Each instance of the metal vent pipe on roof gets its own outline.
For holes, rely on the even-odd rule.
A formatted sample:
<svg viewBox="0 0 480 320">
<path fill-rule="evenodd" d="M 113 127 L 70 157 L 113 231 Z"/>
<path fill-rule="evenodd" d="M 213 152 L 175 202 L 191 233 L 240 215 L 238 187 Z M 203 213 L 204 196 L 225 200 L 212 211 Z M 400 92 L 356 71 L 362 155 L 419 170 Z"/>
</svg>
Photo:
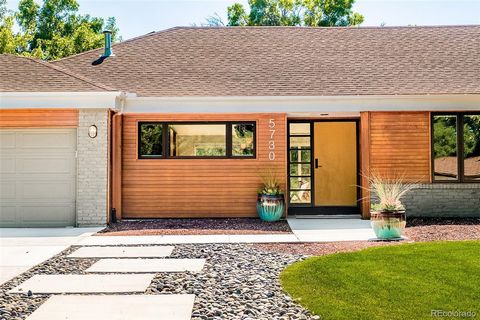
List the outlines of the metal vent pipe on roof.
<svg viewBox="0 0 480 320">
<path fill-rule="evenodd" d="M 102 58 L 106 58 L 112 56 L 114 56 L 112 49 L 112 32 L 109 30 L 104 30 L 103 32 L 105 41 L 104 52 L 102 56 Z"/>
</svg>

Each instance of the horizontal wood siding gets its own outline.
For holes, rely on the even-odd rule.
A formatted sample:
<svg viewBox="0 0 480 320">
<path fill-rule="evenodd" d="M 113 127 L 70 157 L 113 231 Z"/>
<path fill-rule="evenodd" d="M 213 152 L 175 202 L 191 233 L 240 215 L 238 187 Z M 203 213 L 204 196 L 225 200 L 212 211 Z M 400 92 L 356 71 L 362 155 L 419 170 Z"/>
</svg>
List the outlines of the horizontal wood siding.
<svg viewBox="0 0 480 320">
<path fill-rule="evenodd" d="M 122 178 L 122 218 L 171 217 L 256 217 L 256 192 L 261 183 L 259 175 L 262 168 L 275 168 L 284 188 L 286 184 L 286 114 L 280 114 L 149 114 L 124 114 L 123 119 Z M 142 121 L 256 121 L 256 159 L 138 159 L 137 152 L 138 122 Z M 268 159 L 270 134 L 268 125 L 270 119 L 274 119 L 276 124 L 274 137 L 276 158 L 272 161 Z"/>
<path fill-rule="evenodd" d="M 407 181 L 427 183 L 430 182 L 430 118 L 429 112 L 370 112 L 370 137 L 369 141 L 370 147 L 370 156 L 369 160 L 370 172 L 375 172 L 383 176 L 399 176 L 404 177 Z"/>
<path fill-rule="evenodd" d="M 0 110 L 0 128 L 17 128 L 40 127 L 78 127 L 78 110 L 74 109 L 8 109 L 6 110 Z"/>
</svg>

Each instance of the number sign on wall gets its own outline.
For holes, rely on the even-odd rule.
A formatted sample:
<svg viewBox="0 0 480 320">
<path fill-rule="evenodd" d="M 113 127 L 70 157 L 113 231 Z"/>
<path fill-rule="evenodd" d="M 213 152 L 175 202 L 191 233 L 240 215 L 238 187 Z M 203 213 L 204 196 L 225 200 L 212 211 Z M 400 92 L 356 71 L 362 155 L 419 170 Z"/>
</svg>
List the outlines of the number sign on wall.
<svg viewBox="0 0 480 320">
<path fill-rule="evenodd" d="M 275 119 L 270 119 L 269 122 L 269 130 L 270 134 L 268 143 L 269 155 L 269 160 L 271 161 L 275 160 L 275 143 L 274 139 L 275 133 Z"/>
</svg>

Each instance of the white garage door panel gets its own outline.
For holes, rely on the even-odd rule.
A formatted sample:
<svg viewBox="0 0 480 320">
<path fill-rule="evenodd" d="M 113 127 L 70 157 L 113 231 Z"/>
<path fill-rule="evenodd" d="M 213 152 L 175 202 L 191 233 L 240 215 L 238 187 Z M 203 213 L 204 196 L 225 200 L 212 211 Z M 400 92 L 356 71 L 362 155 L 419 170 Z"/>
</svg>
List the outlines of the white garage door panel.
<svg viewBox="0 0 480 320">
<path fill-rule="evenodd" d="M 74 210 L 74 206 L 70 205 L 55 205 L 49 204 L 47 205 L 34 205 L 30 206 L 26 205 L 23 206 L 19 209 L 22 223 L 29 225 L 38 225 L 59 226 L 63 226 L 66 224 L 63 222 L 70 220 L 72 210 Z"/>
<path fill-rule="evenodd" d="M 13 132 L 2 131 L 1 133 L 0 131 L 0 150 L 4 151 L 5 150 L 10 149 L 14 149 L 15 147 L 15 133 Z"/>
<path fill-rule="evenodd" d="M 67 132 L 60 132 L 56 132 L 24 133 L 20 134 L 19 139 L 19 147 L 23 149 L 42 149 L 50 151 L 49 149 L 54 149 L 53 151 L 59 152 L 62 149 L 68 150 L 72 147 L 72 143 L 75 143 L 75 138 Z"/>
<path fill-rule="evenodd" d="M 5 227 L 18 226 L 62 226 L 75 225 L 75 193 L 76 161 L 75 157 L 76 141 L 76 129 L 0 129 L 0 200 L 0 224 Z"/>
<path fill-rule="evenodd" d="M 15 173 L 15 157 L 3 155 L 3 150 L 0 150 L 0 156 L 1 154 L 0 161 L 0 174 L 4 175 L 5 174 Z"/>
<path fill-rule="evenodd" d="M 0 206 L 0 222 L 6 226 L 8 225 L 12 225 L 16 224 L 16 219 L 17 215 L 16 214 L 16 206 L 14 205 L 10 205 L 2 203 Z"/>
<path fill-rule="evenodd" d="M 70 203 L 75 201 L 75 187 L 73 183 L 68 181 L 49 181 L 44 183 L 40 182 L 26 181 L 27 182 L 17 183 L 19 191 L 21 197 L 26 200 L 31 200 L 34 202 L 40 201 L 41 202 L 50 202 L 54 201 L 65 202 Z"/>
<path fill-rule="evenodd" d="M 15 201 L 16 197 L 16 186 L 15 182 L 9 181 L 2 181 L 0 184 L 0 200 L 5 201 Z"/>
<path fill-rule="evenodd" d="M 71 154 L 70 157 L 61 157 L 63 158 L 55 157 L 49 158 L 45 156 L 32 157 L 30 158 L 25 157 L 17 160 L 17 173 L 19 174 L 23 173 L 34 174 L 55 173 L 72 174 L 74 169 L 73 164 L 71 161 Z"/>
</svg>

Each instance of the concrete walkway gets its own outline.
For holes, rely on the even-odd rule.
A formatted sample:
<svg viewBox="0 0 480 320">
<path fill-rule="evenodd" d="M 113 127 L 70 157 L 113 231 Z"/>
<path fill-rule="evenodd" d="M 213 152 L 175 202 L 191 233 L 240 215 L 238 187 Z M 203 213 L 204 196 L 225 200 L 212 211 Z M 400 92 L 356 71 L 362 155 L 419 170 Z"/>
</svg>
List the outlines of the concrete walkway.
<svg viewBox="0 0 480 320">
<path fill-rule="evenodd" d="M 150 295 L 144 293 L 158 272 L 182 272 L 187 271 L 202 272 L 206 259 L 187 259 L 167 258 L 165 253 L 171 254 L 174 248 L 169 246 L 160 248 L 147 247 L 147 252 L 141 247 L 124 247 L 123 251 L 116 247 L 82 247 L 78 249 L 89 254 L 104 254 L 103 249 L 110 249 L 112 254 L 117 253 L 117 257 L 113 259 L 101 259 L 93 264 L 86 272 L 95 274 L 36 274 L 8 292 L 10 294 L 54 294 L 26 319 L 44 320 L 83 319 L 99 320 L 104 319 L 136 319 L 153 320 L 157 319 L 186 320 L 191 318 L 195 295 L 189 294 L 172 294 Z M 148 254 L 149 258 L 125 258 L 126 253 L 130 255 L 143 255 Z M 157 258 L 151 258 L 153 248 L 157 254 Z M 87 294 L 82 296 L 70 296 L 79 293 Z M 109 293 L 98 297 L 99 293 Z M 129 293 L 129 295 L 117 295 L 121 293 Z M 97 274 L 105 272 L 109 274 Z"/>
<path fill-rule="evenodd" d="M 376 237 L 370 225 L 370 220 L 352 219 L 336 219 L 332 218 L 314 219 L 298 219 L 294 217 L 286 219 L 287 220 L 292 231 L 300 242 L 326 242 L 349 241 L 365 241 Z"/>
<path fill-rule="evenodd" d="M 145 245 L 197 243 L 269 243 L 276 242 L 287 243 L 310 242 L 362 241 L 366 241 L 375 237 L 373 230 L 371 229 L 369 220 L 353 219 L 297 219 L 294 217 L 287 220 L 293 233 L 289 234 L 262 234 L 240 235 L 161 235 L 139 236 L 94 236 L 81 239 L 75 244 L 84 246 L 101 245 L 107 245 L 111 246 L 118 245 Z"/>
<path fill-rule="evenodd" d="M 48 259 L 64 250 L 73 244 L 90 235 L 102 229 L 103 228 L 0 228 L 0 285 L 26 271 L 32 267 Z"/>
<path fill-rule="evenodd" d="M 365 241 L 375 237 L 368 220 L 354 219 L 299 219 L 292 217 L 287 219 L 293 234 L 264 234 L 242 235 L 175 235 L 153 236 L 89 236 L 103 228 L 44 228 L 40 229 L 12 228 L 0 229 L 0 284 L 5 282 L 57 254 L 72 245 L 90 246 L 95 245 L 127 245 L 160 244 L 207 243 L 265 243 L 278 242 L 287 243 L 310 242 L 361 241 Z"/>
</svg>

